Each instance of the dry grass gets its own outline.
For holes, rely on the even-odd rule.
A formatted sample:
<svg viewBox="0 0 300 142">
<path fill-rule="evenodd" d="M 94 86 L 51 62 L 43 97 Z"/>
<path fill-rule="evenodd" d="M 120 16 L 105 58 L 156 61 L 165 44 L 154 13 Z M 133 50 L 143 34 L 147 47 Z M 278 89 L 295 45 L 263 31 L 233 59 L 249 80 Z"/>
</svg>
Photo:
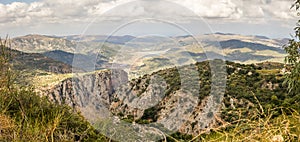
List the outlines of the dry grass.
<svg viewBox="0 0 300 142">
<path fill-rule="evenodd" d="M 64 80 L 69 78 L 82 76 L 90 74 L 93 74 L 97 72 L 104 72 L 109 70 L 105 69 L 103 70 L 99 70 L 91 72 L 79 73 L 73 74 L 75 73 L 62 74 L 58 74 L 47 72 L 40 71 L 40 74 L 33 77 L 31 77 L 31 79 L 32 85 L 36 87 L 37 88 L 52 86 L 56 85 L 63 81 Z"/>
<path fill-rule="evenodd" d="M 37 76 L 34 77 L 32 81 L 34 86 L 38 88 L 42 87 L 51 86 L 55 85 L 68 78 L 74 77 L 73 76 L 73 74 L 69 73 L 71 74 L 52 74 Z"/>
<path fill-rule="evenodd" d="M 257 72 L 263 75 L 275 75 L 281 72 L 280 71 L 279 69 L 271 69 L 269 70 L 257 70 Z"/>
<path fill-rule="evenodd" d="M 248 119 L 240 119 L 237 121 L 225 124 L 218 128 L 211 130 L 209 134 L 203 133 L 195 137 L 192 141 L 211 141 L 209 142 L 216 141 L 236 141 L 259 142 L 272 142 L 295 141 L 300 141 L 300 116 L 297 111 L 292 109 L 279 107 L 277 108 L 271 109 L 264 113 L 257 109 L 255 112 L 255 114 Z M 278 116 L 276 115 L 281 114 Z"/>
<path fill-rule="evenodd" d="M 256 50 L 255 55 L 268 56 L 273 55 L 271 56 L 279 58 L 283 58 L 287 55 L 286 54 L 277 52 L 278 51 L 267 50 L 263 50 L 261 51 L 257 51 Z"/>
<path fill-rule="evenodd" d="M 0 114 L 0 140 L 7 139 L 5 140 L 10 140 L 14 139 L 14 135 L 13 133 L 16 127 L 13 120 L 7 116 L 2 114 Z"/>
</svg>

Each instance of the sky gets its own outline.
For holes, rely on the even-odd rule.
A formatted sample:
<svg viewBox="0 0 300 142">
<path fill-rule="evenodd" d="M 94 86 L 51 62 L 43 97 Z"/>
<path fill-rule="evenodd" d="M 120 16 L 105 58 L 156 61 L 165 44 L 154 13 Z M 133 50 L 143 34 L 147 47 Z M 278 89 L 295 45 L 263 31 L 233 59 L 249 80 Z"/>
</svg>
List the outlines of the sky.
<svg viewBox="0 0 300 142">
<path fill-rule="evenodd" d="M 29 3 L 37 1 L 38 0 L 1 0 L 1 2 L 0 3 L 5 4 L 9 4 L 15 2 L 20 2 Z"/>
<path fill-rule="evenodd" d="M 31 34 L 56 35 L 58 36 L 67 35 L 86 35 L 90 34 L 105 35 L 129 35 L 140 36 L 152 34 L 153 35 L 161 35 L 172 36 L 192 34 L 206 34 L 218 32 L 239 34 L 246 35 L 260 35 L 272 38 L 290 38 L 297 20 L 297 12 L 290 8 L 294 0 L 0 0 L 0 37 L 8 36 L 13 37 Z"/>
</svg>

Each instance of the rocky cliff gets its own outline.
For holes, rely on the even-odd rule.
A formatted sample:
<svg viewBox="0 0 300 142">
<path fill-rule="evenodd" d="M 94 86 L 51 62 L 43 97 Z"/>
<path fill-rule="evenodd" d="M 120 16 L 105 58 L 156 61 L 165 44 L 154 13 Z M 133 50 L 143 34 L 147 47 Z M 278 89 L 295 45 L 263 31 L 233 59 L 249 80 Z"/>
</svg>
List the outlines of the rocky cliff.
<svg viewBox="0 0 300 142">
<path fill-rule="evenodd" d="M 205 93 L 201 91 L 199 82 L 203 81 L 196 72 L 199 67 L 192 65 L 181 68 L 174 68 L 166 72 L 162 71 L 151 75 L 147 75 L 132 81 L 127 86 L 123 86 L 112 95 L 114 101 L 110 104 L 110 110 L 113 114 L 118 115 L 124 118 L 132 118 L 132 121 L 142 124 L 152 124 L 160 125 L 172 132 L 180 132 L 182 133 L 196 135 L 203 130 L 207 128 L 211 128 L 217 125 L 216 119 L 219 115 L 218 113 L 222 105 L 215 100 L 215 96 L 222 95 L 213 91 Z M 199 98 L 199 94 L 204 94 L 203 98 Z M 180 75 L 179 79 L 177 75 Z"/>
<path fill-rule="evenodd" d="M 60 104 L 65 103 L 77 110 L 79 110 L 87 119 L 91 120 L 95 120 L 99 117 L 108 117 L 108 109 L 111 103 L 111 97 L 116 88 L 122 84 L 127 83 L 127 73 L 123 71 L 119 70 L 104 70 L 91 74 L 74 76 L 73 78 L 68 78 L 56 85 L 49 88 L 45 88 L 41 90 L 44 95 L 48 96 L 50 100 Z"/>
<path fill-rule="evenodd" d="M 199 83 L 205 78 L 200 79 L 197 73 L 199 68 L 195 65 L 191 65 L 181 68 L 175 68 L 165 71 L 163 71 L 128 81 L 126 72 L 119 70 L 108 70 L 97 72 L 93 74 L 85 75 L 67 79 L 51 88 L 44 89 L 43 93 L 55 102 L 68 104 L 78 110 L 89 120 L 93 123 L 105 118 L 116 116 L 121 120 L 129 120 L 129 122 L 136 122 L 142 124 L 153 124 L 162 126 L 172 132 L 178 132 L 195 135 L 206 128 L 211 127 L 217 124 L 215 117 L 219 116 L 218 111 L 221 105 L 217 104 L 214 97 L 207 92 L 201 99 L 198 94 L 200 89 Z"/>
</svg>

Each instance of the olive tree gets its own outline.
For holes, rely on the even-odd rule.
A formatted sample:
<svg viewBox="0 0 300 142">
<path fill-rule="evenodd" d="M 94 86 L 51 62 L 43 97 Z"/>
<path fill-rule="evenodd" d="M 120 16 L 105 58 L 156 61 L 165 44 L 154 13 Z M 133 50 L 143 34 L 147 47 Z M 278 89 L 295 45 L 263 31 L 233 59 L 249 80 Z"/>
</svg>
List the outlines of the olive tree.
<svg viewBox="0 0 300 142">
<path fill-rule="evenodd" d="M 295 33 L 295 34 L 293 38 L 289 40 L 289 42 L 288 44 L 284 46 L 284 48 L 288 55 L 286 56 L 285 61 L 290 72 L 291 73 L 286 74 L 285 84 L 287 84 L 288 85 L 289 93 L 294 96 L 296 95 L 300 95 L 300 18 L 297 22 L 295 29 L 294 27 Z M 300 0 L 296 0 L 294 4 L 293 4 L 291 8 L 297 10 L 295 11 L 299 11 L 300 5 Z"/>
</svg>

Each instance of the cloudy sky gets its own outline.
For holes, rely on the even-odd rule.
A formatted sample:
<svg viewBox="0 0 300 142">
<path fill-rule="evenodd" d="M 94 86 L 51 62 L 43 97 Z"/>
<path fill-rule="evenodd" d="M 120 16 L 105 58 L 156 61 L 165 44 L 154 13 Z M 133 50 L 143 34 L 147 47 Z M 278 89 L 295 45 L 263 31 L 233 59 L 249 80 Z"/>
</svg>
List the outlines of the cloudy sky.
<svg viewBox="0 0 300 142">
<path fill-rule="evenodd" d="M 133 35 L 137 36 L 151 34 L 162 34 L 170 36 L 192 34 L 201 34 L 218 32 L 242 34 L 247 35 L 262 35 L 274 38 L 280 38 L 289 37 L 293 32 L 292 30 L 297 20 L 296 12 L 290 9 L 294 0 L 0 0 L 0 37 L 7 35 L 12 37 L 30 34 L 59 35 L 88 34 L 95 34 L 102 35 L 106 34 L 125 35 Z"/>
</svg>

